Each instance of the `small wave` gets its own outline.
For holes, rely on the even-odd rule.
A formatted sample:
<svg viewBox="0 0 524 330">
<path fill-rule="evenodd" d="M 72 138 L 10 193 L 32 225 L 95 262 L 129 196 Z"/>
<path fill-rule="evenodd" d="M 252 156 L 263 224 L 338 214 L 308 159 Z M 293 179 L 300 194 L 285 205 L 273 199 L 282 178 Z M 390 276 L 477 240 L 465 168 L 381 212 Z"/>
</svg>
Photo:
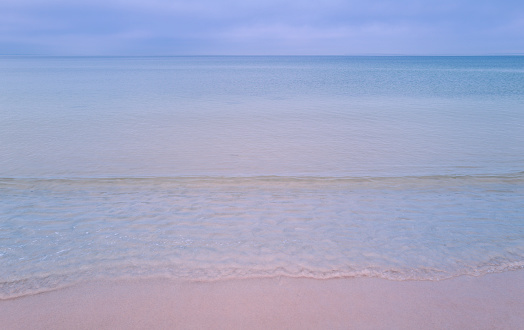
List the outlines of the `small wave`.
<svg viewBox="0 0 524 330">
<path fill-rule="evenodd" d="M 452 175 L 388 177 L 332 177 L 289 176 L 215 177 L 211 176 L 126 178 L 0 178 L 0 207 L 3 218 L 0 228 L 5 234 L 0 253 L 3 268 L 0 272 L 0 300 L 49 291 L 93 279 L 161 277 L 204 281 L 241 278 L 286 276 L 322 279 L 361 277 L 374 277 L 392 280 L 439 280 L 462 275 L 475 276 L 524 268 L 523 254 L 522 197 L 524 193 L 524 171 L 516 173 L 460 176 Z"/>
<path fill-rule="evenodd" d="M 443 175 L 401 176 L 279 176 L 275 175 L 235 176 L 209 176 L 205 175 L 193 176 L 162 176 L 140 177 L 127 176 L 121 177 L 4 177 L 0 178 L 0 186 L 8 187 L 16 185 L 41 184 L 56 185 L 60 184 L 69 185 L 75 184 L 79 185 L 98 184 L 158 184 L 195 183 L 236 184 L 259 183 L 387 183 L 407 183 L 420 181 L 427 182 L 492 182 L 502 181 L 506 183 L 524 183 L 524 171 L 517 172 L 494 174 L 456 175 L 451 174 Z"/>
<path fill-rule="evenodd" d="M 524 269 L 524 261 L 519 261 L 481 267 L 469 267 L 453 272 L 436 269 L 425 268 L 421 269 L 388 269 L 382 270 L 374 268 L 369 268 L 358 270 L 317 270 L 307 269 L 293 270 L 282 267 L 259 269 L 229 268 L 225 269 L 210 268 L 188 269 L 162 269 L 132 272 L 138 270 L 132 266 L 125 269 L 112 269 L 95 274 L 86 272 L 82 273 L 56 274 L 0 282 L 0 300 L 8 300 L 62 289 L 82 283 L 94 281 L 140 279 L 159 279 L 178 280 L 196 282 L 213 282 L 227 280 L 258 279 L 283 277 L 292 278 L 300 278 L 322 280 L 360 278 L 377 278 L 395 281 L 440 281 L 461 276 L 473 276 L 477 277 L 489 274 L 520 270 Z"/>
</svg>

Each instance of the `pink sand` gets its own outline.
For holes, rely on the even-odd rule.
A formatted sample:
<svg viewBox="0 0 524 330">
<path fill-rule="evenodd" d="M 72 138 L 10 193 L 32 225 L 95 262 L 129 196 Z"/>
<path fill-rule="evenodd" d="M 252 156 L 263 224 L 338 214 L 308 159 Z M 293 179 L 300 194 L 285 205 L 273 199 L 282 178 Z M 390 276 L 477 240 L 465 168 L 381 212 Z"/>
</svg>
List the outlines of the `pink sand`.
<svg viewBox="0 0 524 330">
<path fill-rule="evenodd" d="M 276 329 L 447 329 L 524 329 L 524 270 L 476 277 L 462 277 L 437 282 L 425 281 L 405 281 L 401 282 L 367 278 L 323 280 L 283 278 L 267 279 L 233 280 L 210 282 L 187 282 L 164 280 L 145 280 L 89 283 L 51 292 L 16 299 L 0 301 L 0 328 L 5 329 Z"/>
</svg>

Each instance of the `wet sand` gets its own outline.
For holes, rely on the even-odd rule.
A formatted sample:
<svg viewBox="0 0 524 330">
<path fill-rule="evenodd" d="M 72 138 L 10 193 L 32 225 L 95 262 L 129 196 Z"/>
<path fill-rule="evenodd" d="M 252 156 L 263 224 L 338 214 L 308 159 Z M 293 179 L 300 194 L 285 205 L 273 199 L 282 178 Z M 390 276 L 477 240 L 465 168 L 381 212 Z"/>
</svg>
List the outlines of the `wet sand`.
<svg viewBox="0 0 524 330">
<path fill-rule="evenodd" d="M 129 280 L 87 283 L 55 291 L 8 300 L 0 301 L 0 323 L 2 329 L 267 329 L 271 328 L 290 329 L 512 329 L 521 329 L 524 324 L 524 270 L 474 277 L 465 276 L 441 281 L 393 281 L 370 278 L 358 278 L 323 280 L 284 278 L 236 280 L 228 280 L 213 282 L 187 282 L 168 280 Z"/>
</svg>

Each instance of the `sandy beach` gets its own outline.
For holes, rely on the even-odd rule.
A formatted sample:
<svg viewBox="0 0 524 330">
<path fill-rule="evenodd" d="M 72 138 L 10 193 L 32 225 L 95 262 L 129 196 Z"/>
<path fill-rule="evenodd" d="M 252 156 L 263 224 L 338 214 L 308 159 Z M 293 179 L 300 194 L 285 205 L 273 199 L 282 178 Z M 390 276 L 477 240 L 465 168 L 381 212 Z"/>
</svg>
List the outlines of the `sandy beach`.
<svg viewBox="0 0 524 330">
<path fill-rule="evenodd" d="M 392 281 L 373 278 L 358 278 L 325 280 L 282 278 L 235 280 L 228 280 L 212 282 L 187 282 L 168 280 L 132 280 L 88 283 L 50 292 L 8 300 L 0 301 L 0 321 L 3 329 L 225 329 L 266 329 L 270 328 L 291 329 L 520 329 L 524 323 L 524 271 L 520 270 L 477 277 L 466 276 L 440 281 Z"/>
</svg>

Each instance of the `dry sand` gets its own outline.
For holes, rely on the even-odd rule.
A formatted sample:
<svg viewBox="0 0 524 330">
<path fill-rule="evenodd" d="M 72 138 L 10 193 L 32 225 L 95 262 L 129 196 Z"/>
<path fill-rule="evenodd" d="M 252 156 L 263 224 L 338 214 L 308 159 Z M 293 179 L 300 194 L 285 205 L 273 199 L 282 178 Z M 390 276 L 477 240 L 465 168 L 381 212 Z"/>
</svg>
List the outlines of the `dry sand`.
<svg viewBox="0 0 524 330">
<path fill-rule="evenodd" d="M 210 282 L 186 282 L 166 280 L 134 280 L 88 283 L 56 291 L 15 299 L 0 301 L 0 329 L 7 329 L 518 329 L 524 329 L 524 270 L 476 277 L 465 276 L 443 281 L 392 281 L 368 278 L 321 280 L 284 278 L 237 280 Z"/>
</svg>

